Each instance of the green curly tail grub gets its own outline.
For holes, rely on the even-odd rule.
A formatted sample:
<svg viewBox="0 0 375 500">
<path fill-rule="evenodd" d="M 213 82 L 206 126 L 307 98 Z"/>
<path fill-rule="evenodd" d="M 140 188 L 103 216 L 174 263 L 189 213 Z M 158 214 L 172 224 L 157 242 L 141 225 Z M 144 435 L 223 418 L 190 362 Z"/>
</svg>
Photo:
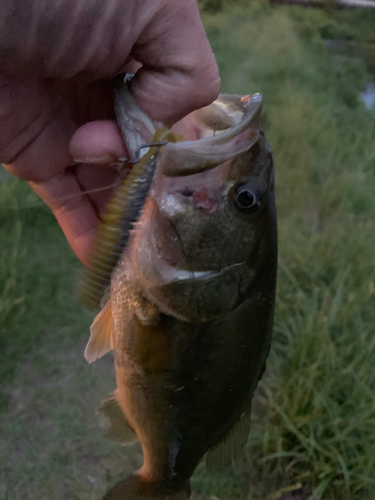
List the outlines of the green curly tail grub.
<svg viewBox="0 0 375 500">
<path fill-rule="evenodd" d="M 99 309 L 102 297 L 110 283 L 112 272 L 120 258 L 128 240 L 133 225 L 138 219 L 152 183 L 156 166 L 156 160 L 161 146 L 151 146 L 149 150 L 133 167 L 107 206 L 107 210 L 99 226 L 97 237 L 89 268 L 84 271 L 80 287 L 79 300 L 84 306 L 91 310 Z M 180 137 L 173 134 L 168 128 L 160 128 L 154 133 L 153 143 L 168 142 L 179 142 Z"/>
</svg>

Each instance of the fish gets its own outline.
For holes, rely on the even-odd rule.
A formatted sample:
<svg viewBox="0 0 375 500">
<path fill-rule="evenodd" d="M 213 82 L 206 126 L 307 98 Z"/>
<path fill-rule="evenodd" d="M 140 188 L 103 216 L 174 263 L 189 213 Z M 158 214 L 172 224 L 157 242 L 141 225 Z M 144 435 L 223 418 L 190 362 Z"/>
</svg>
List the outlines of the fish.
<svg viewBox="0 0 375 500">
<path fill-rule="evenodd" d="M 100 409 L 110 422 L 106 436 L 124 443 L 140 442 L 143 454 L 143 465 L 138 471 L 116 485 L 104 496 L 104 500 L 187 500 L 191 494 L 190 479 L 203 457 L 209 470 L 224 468 L 245 447 L 250 429 L 252 397 L 264 370 L 271 343 L 275 300 L 277 257 L 277 229 L 274 190 L 274 168 L 272 152 L 260 127 L 262 97 L 258 94 L 240 96 L 221 94 L 213 104 L 188 116 L 185 137 L 190 135 L 195 140 L 184 140 L 173 132 L 147 156 L 145 162 L 154 164 L 152 181 L 141 197 L 141 209 L 131 218 L 132 226 L 117 230 L 115 241 L 109 245 L 116 256 L 108 269 L 96 265 L 100 255 L 93 259 L 94 274 L 104 272 L 109 285 L 107 293 L 100 288 L 102 307 L 91 328 L 85 356 L 90 363 L 113 349 L 117 388 L 101 405 Z M 126 122 L 122 127 L 125 136 L 135 133 Z M 148 121 L 148 135 L 157 133 L 159 123 L 152 127 Z M 121 225 L 124 213 L 115 220 Z M 134 152 L 141 142 L 135 140 Z M 121 202 L 114 211 L 121 212 Z M 121 249 L 116 243 L 122 237 Z M 98 302 L 97 288 L 94 297 Z"/>
</svg>

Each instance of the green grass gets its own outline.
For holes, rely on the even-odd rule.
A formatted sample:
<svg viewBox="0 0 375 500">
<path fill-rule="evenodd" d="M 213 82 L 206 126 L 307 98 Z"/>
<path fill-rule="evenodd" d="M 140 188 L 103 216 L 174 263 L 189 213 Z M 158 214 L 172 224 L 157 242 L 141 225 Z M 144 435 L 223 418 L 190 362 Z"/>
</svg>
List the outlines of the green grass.
<svg viewBox="0 0 375 500">
<path fill-rule="evenodd" d="M 355 13 L 328 13 L 290 8 L 271 9 L 267 4 L 254 2 L 246 9 L 232 9 L 204 19 L 220 68 L 224 91 L 234 93 L 262 92 L 264 99 L 263 126 L 275 155 L 280 256 L 274 339 L 267 370 L 255 397 L 253 427 L 245 454 L 226 475 L 209 476 L 202 465 L 193 478 L 194 499 L 207 500 L 214 495 L 221 500 L 275 500 L 282 495 L 268 496 L 282 487 L 301 483 L 312 499 L 369 500 L 375 496 L 375 192 L 375 122 L 358 99 L 359 90 L 368 76 L 362 62 L 334 60 L 325 48 L 322 37 L 341 30 L 343 38 L 372 41 L 373 30 L 368 29 L 373 17 Z M 139 448 L 122 448 L 104 441 L 93 409 L 114 385 L 112 365 L 87 366 L 81 356 L 91 317 L 76 302 L 74 293 L 79 268 L 52 216 L 21 181 L 0 178 L 0 377 L 3 389 L 0 443 L 8 451 L 0 460 L 0 500 L 34 499 L 98 499 L 107 486 L 139 464 Z"/>
<path fill-rule="evenodd" d="M 375 43 L 375 33 L 374 29 L 375 13 L 370 9 L 340 10 L 332 8 L 330 0 L 326 0 L 326 9 L 307 9 L 296 6 L 273 7 L 280 12 L 286 12 L 289 17 L 297 22 L 295 27 L 299 34 L 316 35 L 331 39 L 341 39 L 351 41 L 358 41 L 366 43 Z M 264 1 L 262 6 L 259 1 L 245 0 L 198 0 L 199 7 L 203 16 L 210 14 L 215 14 L 223 11 L 226 12 L 242 8 L 242 10 L 248 9 L 252 16 L 260 11 L 265 11 L 270 8 Z"/>
<path fill-rule="evenodd" d="M 91 366 L 83 360 L 84 340 L 77 343 L 62 340 L 58 343 L 50 339 L 40 347 L 24 357 L 23 363 L 14 380 L 7 388 L 10 402 L 6 413 L 0 414 L 0 444 L 2 450 L 0 464 L 0 500 L 92 500 L 100 498 L 120 476 L 130 473 L 142 463 L 140 447 L 135 445 L 128 455 L 122 447 L 103 439 L 103 429 L 94 410 L 100 402 L 115 386 L 113 358 L 109 357 Z"/>
<path fill-rule="evenodd" d="M 220 14 L 207 20 L 207 26 L 221 70 L 224 90 L 233 92 L 260 91 L 265 98 L 264 127 L 274 150 L 277 179 L 277 196 L 280 252 L 277 306 L 273 346 L 266 375 L 257 393 L 253 430 L 243 471 L 256 470 L 255 477 L 267 477 L 267 484 L 292 484 L 300 481 L 318 498 L 372 498 L 375 490 L 375 276 L 374 255 L 375 239 L 374 224 L 375 202 L 375 123 L 358 99 L 358 90 L 367 76 L 360 62 L 335 64 L 325 49 L 318 30 L 306 29 L 308 15 L 305 10 L 297 16 L 295 9 L 271 10 L 266 4 L 254 4 L 246 17 L 241 10 Z M 312 13 L 313 18 L 325 15 Z"/>
<path fill-rule="evenodd" d="M 57 344 L 63 336 L 73 338 L 82 334 L 89 317 L 78 304 L 74 297 L 78 277 L 79 265 L 69 248 L 51 213 L 31 191 L 28 185 L 20 180 L 4 178 L 0 184 L 0 246 L 1 250 L 0 273 L 0 363 L 0 381 L 4 383 L 12 378 L 18 362 L 35 344 L 43 341 L 46 336 L 53 335 Z"/>
</svg>

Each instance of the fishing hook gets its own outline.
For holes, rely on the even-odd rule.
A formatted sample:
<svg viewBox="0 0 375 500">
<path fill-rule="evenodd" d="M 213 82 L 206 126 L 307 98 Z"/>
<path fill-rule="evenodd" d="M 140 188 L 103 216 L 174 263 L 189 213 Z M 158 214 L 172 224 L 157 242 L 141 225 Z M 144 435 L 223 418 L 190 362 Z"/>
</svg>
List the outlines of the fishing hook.
<svg viewBox="0 0 375 500">
<path fill-rule="evenodd" d="M 160 147 L 166 145 L 168 141 L 163 141 L 165 142 L 160 142 L 145 144 L 141 145 L 137 150 L 136 158 L 134 159 L 129 160 L 125 158 L 120 158 L 119 157 L 118 162 L 125 163 L 129 163 L 133 165 L 137 163 L 140 159 L 140 151 L 144 148 L 156 147 Z"/>
</svg>

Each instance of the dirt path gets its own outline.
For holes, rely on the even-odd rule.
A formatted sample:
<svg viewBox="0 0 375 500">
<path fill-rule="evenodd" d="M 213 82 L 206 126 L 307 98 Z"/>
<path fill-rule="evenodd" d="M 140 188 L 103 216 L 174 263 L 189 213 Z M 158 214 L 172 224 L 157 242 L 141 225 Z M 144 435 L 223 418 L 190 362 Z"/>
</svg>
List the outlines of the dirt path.
<svg viewBox="0 0 375 500">
<path fill-rule="evenodd" d="M 21 366 L 15 379 L 7 391 L 10 397 L 10 404 L 6 413 L 0 414 L 0 500 L 97 500 L 121 475 L 130 473 L 141 464 L 142 458 L 139 445 L 124 448 L 103 438 L 103 430 L 94 409 L 115 387 L 113 360 L 110 354 L 90 366 L 83 360 L 84 340 L 75 345 L 66 346 L 50 345 L 30 354 Z"/>
</svg>

